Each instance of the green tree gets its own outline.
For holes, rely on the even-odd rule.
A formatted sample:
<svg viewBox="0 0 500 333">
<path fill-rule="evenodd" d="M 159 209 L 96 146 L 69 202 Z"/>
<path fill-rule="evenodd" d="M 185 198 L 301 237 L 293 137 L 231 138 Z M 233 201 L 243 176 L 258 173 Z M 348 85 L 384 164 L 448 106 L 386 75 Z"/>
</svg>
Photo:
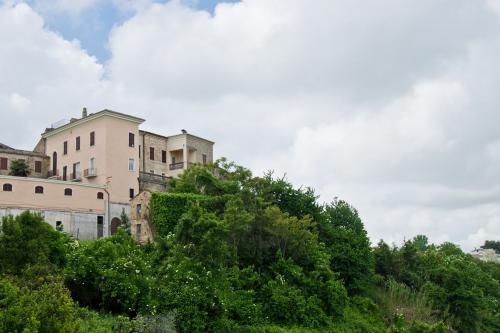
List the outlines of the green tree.
<svg viewBox="0 0 500 333">
<path fill-rule="evenodd" d="M 496 252 L 500 252 L 500 241 L 486 240 L 484 244 L 481 247 L 481 248 L 486 249 L 494 249 Z"/>
<path fill-rule="evenodd" d="M 60 267 L 64 266 L 65 260 L 66 248 L 70 240 L 68 236 L 55 230 L 48 224 L 43 219 L 40 214 L 32 213 L 27 211 L 15 217 L 11 216 L 4 217 L 1 227 L 0 240 L 0 267 L 2 271 L 17 274 L 30 265 L 38 264 L 47 265 L 51 264 Z"/>
<path fill-rule="evenodd" d="M 20 159 L 22 160 L 12 160 L 10 164 L 10 170 L 9 175 L 14 176 L 24 177 L 28 177 L 30 175 L 31 171 L 29 166 L 25 161 L 25 160 Z"/>
<path fill-rule="evenodd" d="M 354 208 L 344 201 L 340 200 L 326 206 L 323 219 L 318 226 L 320 239 L 326 246 L 327 250 L 331 256 L 331 263 L 333 271 L 340 273 L 340 278 L 344 281 L 348 291 L 352 294 L 360 293 L 367 290 L 372 282 L 374 271 L 374 261 L 368 237 L 358 213 Z"/>
</svg>

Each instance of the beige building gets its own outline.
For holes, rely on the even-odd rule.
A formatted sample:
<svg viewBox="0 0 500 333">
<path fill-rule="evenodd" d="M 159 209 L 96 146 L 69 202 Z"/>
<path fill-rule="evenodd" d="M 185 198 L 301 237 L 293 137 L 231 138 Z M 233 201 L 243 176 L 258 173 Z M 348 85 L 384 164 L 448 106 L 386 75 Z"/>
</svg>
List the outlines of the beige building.
<svg viewBox="0 0 500 333">
<path fill-rule="evenodd" d="M 130 216 L 130 200 L 143 191 L 163 191 L 166 187 L 169 179 L 178 175 L 190 165 L 197 163 L 209 163 L 213 161 L 213 142 L 190 134 L 183 130 L 181 134 L 166 136 L 138 130 L 144 119 L 108 110 L 90 114 L 84 109 L 81 117 L 46 129 L 33 152 L 17 150 L 0 144 L 0 216 L 19 212 L 27 209 L 40 211 L 48 222 L 54 225 L 61 224 L 65 230 L 81 238 L 95 238 L 114 233 L 121 222 L 120 215 L 124 212 Z M 8 176 L 11 161 L 15 159 L 25 159 L 32 169 L 30 178 Z"/>
</svg>

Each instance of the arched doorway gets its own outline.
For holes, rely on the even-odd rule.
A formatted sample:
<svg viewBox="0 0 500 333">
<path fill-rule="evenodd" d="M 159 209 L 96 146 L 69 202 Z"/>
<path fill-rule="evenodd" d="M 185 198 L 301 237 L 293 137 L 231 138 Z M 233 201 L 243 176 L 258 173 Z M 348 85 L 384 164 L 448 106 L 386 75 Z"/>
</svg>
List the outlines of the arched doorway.
<svg viewBox="0 0 500 333">
<path fill-rule="evenodd" d="M 52 162 L 52 175 L 55 176 L 57 175 L 57 152 L 55 152 L 53 153 Z"/>
<path fill-rule="evenodd" d="M 115 217 L 111 220 L 111 235 L 117 234 L 116 233 L 117 231 L 122 222 L 121 221 L 119 218 Z"/>
</svg>

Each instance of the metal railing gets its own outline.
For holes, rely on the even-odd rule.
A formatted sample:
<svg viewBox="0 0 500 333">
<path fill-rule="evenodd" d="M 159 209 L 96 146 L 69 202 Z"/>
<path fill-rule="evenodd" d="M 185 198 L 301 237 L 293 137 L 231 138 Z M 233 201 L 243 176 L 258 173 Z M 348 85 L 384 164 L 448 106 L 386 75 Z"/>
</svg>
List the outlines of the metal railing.
<svg viewBox="0 0 500 333">
<path fill-rule="evenodd" d="M 89 178 L 98 176 L 97 175 L 97 169 L 95 168 L 88 168 L 90 169 L 85 169 L 83 175 L 85 176 L 83 177 Z"/>
<path fill-rule="evenodd" d="M 184 162 L 179 162 L 177 163 L 173 163 L 169 165 L 169 169 L 172 170 L 176 170 L 185 168 L 184 167 Z"/>
<path fill-rule="evenodd" d="M 71 173 L 70 176 L 69 180 L 70 179 L 72 181 L 81 181 L 81 173 Z"/>
</svg>

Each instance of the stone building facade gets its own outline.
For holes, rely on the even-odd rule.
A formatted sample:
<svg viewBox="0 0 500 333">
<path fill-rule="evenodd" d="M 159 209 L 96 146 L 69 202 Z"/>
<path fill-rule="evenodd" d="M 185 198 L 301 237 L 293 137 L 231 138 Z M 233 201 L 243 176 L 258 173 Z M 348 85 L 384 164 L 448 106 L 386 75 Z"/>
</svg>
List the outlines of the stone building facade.
<svg viewBox="0 0 500 333">
<path fill-rule="evenodd" d="M 30 177 L 40 178 L 44 178 L 48 176 L 50 158 L 41 153 L 29 151 L 13 149 L 3 144 L 0 144 L 0 175 L 9 175 L 10 171 L 11 162 L 17 160 L 24 160 L 30 169 Z"/>
<path fill-rule="evenodd" d="M 88 239 L 105 236 L 115 233 L 121 223 L 120 217 L 122 213 L 135 216 L 130 204 L 131 200 L 146 200 L 148 196 L 144 191 L 164 191 L 170 178 L 177 176 L 192 164 L 199 163 L 209 163 L 213 161 L 213 142 L 190 134 L 185 131 L 178 135 L 166 136 L 139 130 L 139 125 L 143 123 L 143 119 L 109 110 L 88 114 L 84 108 L 81 118 L 73 118 L 69 121 L 46 129 L 32 152 L 15 149 L 0 143 L 0 216 L 19 213 L 24 210 L 34 210 L 40 212 L 52 226 L 62 225 L 64 229 L 79 238 Z M 25 159 L 33 171 L 28 178 L 7 176 L 10 162 L 16 159 Z M 145 227 L 140 223 L 138 234 L 145 233 L 143 238 L 149 237 Z M 139 216 L 139 222 L 144 218 Z"/>
</svg>

